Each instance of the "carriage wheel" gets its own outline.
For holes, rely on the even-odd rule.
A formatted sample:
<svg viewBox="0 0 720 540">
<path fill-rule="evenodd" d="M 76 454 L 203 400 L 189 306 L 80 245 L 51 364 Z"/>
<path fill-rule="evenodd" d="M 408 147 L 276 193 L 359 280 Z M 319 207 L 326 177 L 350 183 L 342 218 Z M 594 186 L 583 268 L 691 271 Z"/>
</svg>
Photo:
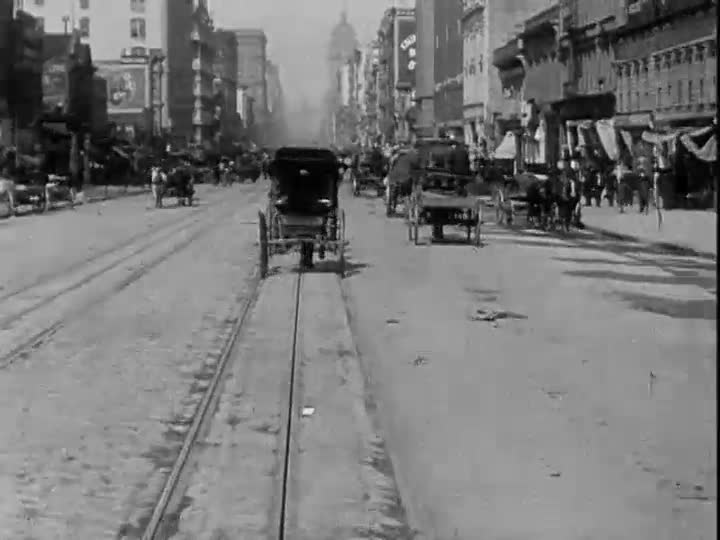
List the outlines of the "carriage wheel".
<svg viewBox="0 0 720 540">
<path fill-rule="evenodd" d="M 354 197 L 355 197 L 359 196 L 360 192 L 359 181 L 358 183 L 357 177 L 353 175 L 352 178 L 352 192 Z"/>
<path fill-rule="evenodd" d="M 413 237 L 414 245 L 417 246 L 420 244 L 419 237 L 419 229 L 420 209 L 419 205 L 416 201 L 413 205 L 412 225 L 413 233 Z"/>
<path fill-rule="evenodd" d="M 405 205 L 406 206 L 405 213 L 405 219 L 408 231 L 408 241 L 413 241 L 412 214 L 412 206 L 408 198 Z"/>
<path fill-rule="evenodd" d="M 474 234 L 474 243 L 475 247 L 480 247 L 482 243 L 481 234 L 481 227 L 483 223 L 483 217 L 482 204 L 479 200 L 476 205 L 475 213 L 476 217 L 475 229 Z"/>
<path fill-rule="evenodd" d="M 261 210 L 258 214 L 259 220 L 258 222 L 259 226 L 259 240 L 260 254 L 259 269 L 261 280 L 267 277 L 269 269 L 269 257 L 268 230 L 266 216 Z"/>
<path fill-rule="evenodd" d="M 496 217 L 496 224 L 502 225 L 504 221 L 504 202 L 501 191 L 497 190 L 494 197 L 494 201 Z"/>
<path fill-rule="evenodd" d="M 346 274 L 346 263 L 345 248 L 344 235 L 341 234 L 342 240 L 338 246 L 339 253 L 338 254 L 339 258 L 338 259 L 338 269 L 340 277 L 344 278 Z"/>
<path fill-rule="evenodd" d="M 346 217 L 344 209 L 340 209 L 340 222 L 339 226 L 340 234 L 340 239 L 343 243 L 345 242 L 346 230 Z"/>
</svg>

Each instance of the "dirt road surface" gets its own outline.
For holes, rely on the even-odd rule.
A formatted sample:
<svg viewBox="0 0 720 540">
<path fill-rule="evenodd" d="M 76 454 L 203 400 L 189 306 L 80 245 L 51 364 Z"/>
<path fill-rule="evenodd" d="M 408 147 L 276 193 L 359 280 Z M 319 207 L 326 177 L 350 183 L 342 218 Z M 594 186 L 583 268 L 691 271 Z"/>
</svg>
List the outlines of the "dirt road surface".
<svg viewBox="0 0 720 540">
<path fill-rule="evenodd" d="M 0 461 L 0 540 L 140 539 L 167 494 L 158 540 L 320 540 L 475 540 L 479 538 L 700 540 L 716 537 L 715 261 L 667 254 L 646 246 L 580 234 L 565 237 L 487 227 L 483 248 L 452 244 L 412 246 L 401 220 L 387 219 L 378 199 L 344 197 L 350 245 L 347 277 L 339 281 L 331 259 L 302 276 L 295 271 L 297 256 L 274 256 L 271 275 L 256 291 L 257 209 L 265 205 L 266 184 L 221 189 L 201 187 L 199 207 L 153 210 L 143 198 L 124 199 L 45 216 L 21 218 L 0 225 L 0 248 L 14 259 L 0 271 Z M 207 422 L 196 423 L 198 406 L 207 402 Z M 191 440 L 186 460 L 177 460 Z M 179 479 L 166 491 L 167 478 Z"/>
<path fill-rule="evenodd" d="M 578 234 L 566 239 L 535 233 L 486 228 L 486 246 L 479 249 L 464 245 L 411 246 L 401 220 L 386 220 L 378 200 L 345 198 L 352 262 L 361 270 L 343 282 L 363 364 L 374 395 L 404 501 L 412 521 L 427 539 L 530 538 L 539 539 L 707 539 L 716 537 L 716 282 L 714 261 L 667 255 L 645 247 Z"/>
<path fill-rule="evenodd" d="M 85 207 L 71 213 L 14 219 L 0 229 L 0 244 L 14 264 L 3 266 L 3 283 L 0 390 L 0 538 L 73 539 L 131 538 L 145 516 L 146 499 L 155 497 L 200 396 L 213 359 L 230 326 L 238 302 L 248 293 L 248 281 L 256 260 L 256 213 L 263 186 L 237 186 L 224 190 L 201 188 L 199 207 L 146 211 L 147 202 L 138 197 Z M 47 328 L 54 329 L 33 342 L 31 333 Z"/>
</svg>

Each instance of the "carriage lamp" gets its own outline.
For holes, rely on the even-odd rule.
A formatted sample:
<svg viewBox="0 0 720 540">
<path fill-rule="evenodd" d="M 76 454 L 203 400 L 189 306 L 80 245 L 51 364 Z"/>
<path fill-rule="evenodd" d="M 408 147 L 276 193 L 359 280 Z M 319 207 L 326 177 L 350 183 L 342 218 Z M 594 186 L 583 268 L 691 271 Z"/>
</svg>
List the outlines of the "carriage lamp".
<svg viewBox="0 0 720 540">
<path fill-rule="evenodd" d="M 319 199 L 319 203 L 325 206 L 329 206 L 328 207 L 332 205 L 332 201 L 330 199 L 324 198 L 323 199 Z"/>
</svg>

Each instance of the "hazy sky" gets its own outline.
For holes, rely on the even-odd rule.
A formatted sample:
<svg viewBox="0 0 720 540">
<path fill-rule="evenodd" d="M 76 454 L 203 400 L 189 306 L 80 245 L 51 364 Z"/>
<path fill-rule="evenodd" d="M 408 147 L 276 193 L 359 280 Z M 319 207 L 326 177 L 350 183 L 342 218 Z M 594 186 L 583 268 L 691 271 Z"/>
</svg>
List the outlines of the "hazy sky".
<svg viewBox="0 0 720 540">
<path fill-rule="evenodd" d="M 362 44 L 374 38 L 384 10 L 393 4 L 393 0 L 209 0 L 216 28 L 262 28 L 268 36 L 268 48 L 270 56 L 280 67 L 286 99 L 291 107 L 305 99 L 314 104 L 321 98 L 326 88 L 328 79 L 325 67 L 325 60 L 330 33 L 333 27 L 338 21 L 342 10 L 346 5 L 350 22 L 354 27 Z"/>
</svg>

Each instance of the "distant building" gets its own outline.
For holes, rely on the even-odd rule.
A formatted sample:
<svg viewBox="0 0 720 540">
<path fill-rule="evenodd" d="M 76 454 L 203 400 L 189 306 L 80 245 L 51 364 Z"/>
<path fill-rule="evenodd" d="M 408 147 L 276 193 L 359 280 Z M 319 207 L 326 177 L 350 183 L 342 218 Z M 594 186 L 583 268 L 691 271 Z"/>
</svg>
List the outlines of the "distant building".
<svg viewBox="0 0 720 540">
<path fill-rule="evenodd" d="M 396 141 L 407 138 L 416 119 L 410 116 L 414 110 L 413 103 L 415 96 L 415 76 L 417 49 L 416 25 L 414 8 L 396 8 L 392 7 L 385 12 L 378 31 L 379 59 L 378 103 L 380 119 L 380 130 L 386 141 Z"/>
<path fill-rule="evenodd" d="M 435 1 L 434 22 L 435 41 L 434 76 L 435 87 L 434 96 L 434 108 L 436 127 L 443 133 L 459 137 L 463 137 L 463 40 L 461 32 L 461 21 L 463 13 L 463 0 L 458 0 Z"/>
<path fill-rule="evenodd" d="M 78 30 L 84 43 L 90 45 L 95 60 L 105 65 L 113 65 L 125 57 L 138 69 L 128 72 L 136 87 L 151 88 L 150 69 L 145 70 L 145 79 L 141 81 L 134 78 L 140 75 L 139 63 L 149 63 L 158 52 L 164 57 L 158 83 L 160 95 L 156 104 L 157 126 L 167 131 L 179 142 L 189 142 L 207 130 L 212 114 L 208 107 L 212 96 L 211 71 L 206 66 L 212 62 L 209 46 L 212 42 L 206 31 L 199 32 L 204 44 L 190 38 L 192 32 L 208 25 L 207 0 L 137 0 L 113 1 L 112 9 L 108 9 L 108 0 L 24 0 L 24 8 L 39 19 L 39 25 L 51 34 L 70 34 L 74 28 Z M 108 87 L 109 109 L 122 109 L 123 105 L 112 103 L 113 96 L 119 93 Z M 201 70 L 193 69 L 194 59 L 201 60 Z M 126 107 L 131 110 L 137 109 L 137 99 Z M 149 97 L 143 107 L 151 107 Z M 199 75 L 199 85 L 194 84 Z M 119 73 L 122 68 L 113 68 Z"/>
<path fill-rule="evenodd" d="M 417 43 L 417 60 L 415 72 L 415 89 L 416 95 L 415 99 L 418 107 L 418 113 L 416 131 L 423 135 L 432 135 L 435 131 L 434 102 L 434 87 L 435 35 L 434 30 L 435 0 L 416 0 L 415 7 Z"/>
<path fill-rule="evenodd" d="M 233 31 L 222 30 L 215 30 L 215 59 L 213 69 L 214 76 L 213 89 L 216 100 L 215 106 L 221 108 L 216 113 L 216 120 L 219 124 L 219 135 L 234 138 L 240 135 L 239 130 L 239 116 L 237 112 L 237 82 L 238 48 L 237 39 Z"/>
<path fill-rule="evenodd" d="M 14 4 L 13 0 L 0 0 L 0 145 L 9 145 L 11 142 L 11 122 L 8 103 L 9 93 L 10 63 L 11 33 L 11 27 L 13 15 L 13 8 Z"/>
<path fill-rule="evenodd" d="M 252 100 L 254 120 L 262 122 L 268 107 L 267 88 L 267 76 L 266 72 L 267 60 L 267 38 L 263 30 L 257 29 L 233 29 L 238 45 L 237 85 L 246 90 L 246 94 Z"/>
</svg>

